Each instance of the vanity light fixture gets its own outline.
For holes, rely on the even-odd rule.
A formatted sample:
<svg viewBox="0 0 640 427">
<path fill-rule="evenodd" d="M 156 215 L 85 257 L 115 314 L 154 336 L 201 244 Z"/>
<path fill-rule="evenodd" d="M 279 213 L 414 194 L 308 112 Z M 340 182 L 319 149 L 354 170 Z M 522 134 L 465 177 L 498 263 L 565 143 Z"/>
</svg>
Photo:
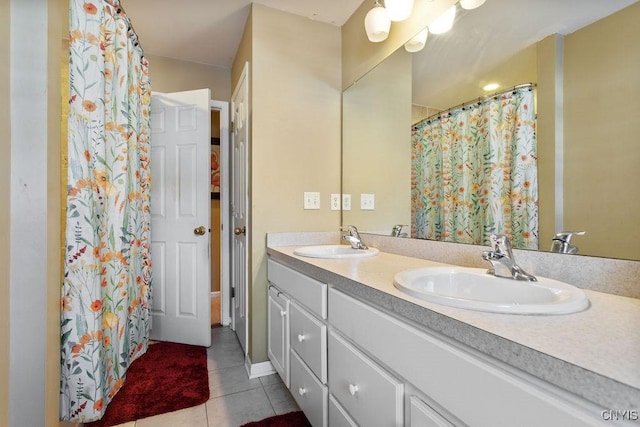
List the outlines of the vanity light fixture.
<svg viewBox="0 0 640 427">
<path fill-rule="evenodd" d="M 482 89 L 487 92 L 496 90 L 497 89 L 500 87 L 498 83 L 493 82 L 493 83 L 486 84 Z"/>
<path fill-rule="evenodd" d="M 365 28 L 367 36 L 370 42 L 381 42 L 387 39 L 390 30 L 391 22 L 387 9 L 380 4 L 379 0 L 375 0 L 374 6 L 367 14 L 365 18 Z"/>
<path fill-rule="evenodd" d="M 391 21 L 397 22 L 406 20 L 411 14 L 413 7 L 414 0 L 384 0 L 385 7 L 387 10 Z"/>
<path fill-rule="evenodd" d="M 463 9 L 471 10 L 481 6 L 486 0 L 460 0 L 460 4 Z"/>
<path fill-rule="evenodd" d="M 456 13 L 456 5 L 453 5 L 437 18 L 428 26 L 429 32 L 436 34 L 442 34 L 448 31 L 452 28 L 455 19 Z"/>
<path fill-rule="evenodd" d="M 424 48 L 428 35 L 428 28 L 426 28 L 415 36 L 404 45 L 406 51 L 412 53 L 418 52 Z"/>
<path fill-rule="evenodd" d="M 368 39 L 372 42 L 381 42 L 387 39 L 390 31 L 391 21 L 401 21 L 407 19 L 411 14 L 413 8 L 414 0 L 384 0 L 385 7 L 381 5 L 379 0 L 375 0 L 373 8 L 367 14 L 365 18 L 365 28 Z M 443 14 L 438 17 L 426 28 L 415 36 L 404 45 L 406 50 L 412 53 L 420 51 L 425 45 L 428 33 L 439 34 L 445 33 L 451 29 L 455 20 L 457 4 L 453 4 Z M 484 4 L 486 0 L 460 0 L 459 3 L 463 9 L 474 9 Z"/>
</svg>

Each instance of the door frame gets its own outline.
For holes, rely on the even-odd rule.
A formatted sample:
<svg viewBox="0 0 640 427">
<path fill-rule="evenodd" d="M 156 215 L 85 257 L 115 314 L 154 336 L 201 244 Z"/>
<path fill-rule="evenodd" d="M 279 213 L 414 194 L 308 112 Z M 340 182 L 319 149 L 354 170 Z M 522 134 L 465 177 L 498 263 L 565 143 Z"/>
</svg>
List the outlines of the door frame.
<svg viewBox="0 0 640 427">
<path fill-rule="evenodd" d="M 216 100 L 210 100 L 210 110 L 218 111 L 220 115 L 220 147 L 221 163 L 220 210 L 220 269 L 220 284 L 221 324 L 225 326 L 230 325 L 231 321 L 230 307 L 231 303 L 230 280 L 230 269 L 231 221 L 229 205 L 230 188 L 229 185 L 229 171 L 230 167 L 229 154 L 229 144 L 230 140 L 229 127 L 229 102 Z"/>
</svg>

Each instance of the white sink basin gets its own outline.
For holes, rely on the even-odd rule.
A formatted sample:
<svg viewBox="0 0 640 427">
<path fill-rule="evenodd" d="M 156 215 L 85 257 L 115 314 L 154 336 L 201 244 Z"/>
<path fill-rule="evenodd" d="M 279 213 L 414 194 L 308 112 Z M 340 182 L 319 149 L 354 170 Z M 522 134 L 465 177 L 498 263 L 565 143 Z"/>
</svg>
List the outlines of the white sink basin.
<svg viewBox="0 0 640 427">
<path fill-rule="evenodd" d="M 486 273 L 486 269 L 455 267 L 435 267 L 402 271 L 394 276 L 394 286 L 407 294 L 427 301 L 455 307 L 488 312 L 518 314 L 565 314 L 577 312 L 586 309 L 589 305 L 589 301 L 583 291 L 571 285 L 551 279 L 539 277 L 537 282 L 528 282 L 496 277 Z"/>
<path fill-rule="evenodd" d="M 359 249 L 354 249 L 347 245 L 319 245 L 315 246 L 303 246 L 295 249 L 293 254 L 301 256 L 317 258 L 335 259 L 371 257 L 378 254 L 379 250 L 375 248 L 370 248 L 365 250 Z"/>
</svg>

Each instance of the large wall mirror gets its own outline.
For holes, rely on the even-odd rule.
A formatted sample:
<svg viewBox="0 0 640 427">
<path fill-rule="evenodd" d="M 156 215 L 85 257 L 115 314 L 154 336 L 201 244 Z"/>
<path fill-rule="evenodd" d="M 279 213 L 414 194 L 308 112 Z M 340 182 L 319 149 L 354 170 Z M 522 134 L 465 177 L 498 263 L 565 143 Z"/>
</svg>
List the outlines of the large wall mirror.
<svg viewBox="0 0 640 427">
<path fill-rule="evenodd" d="M 342 193 L 351 195 L 351 210 L 343 210 L 342 223 L 356 225 L 363 232 L 390 234 L 394 225 L 405 225 L 403 232 L 411 236 L 411 126 L 438 112 L 488 95 L 481 88 L 493 80 L 502 86 L 497 91 L 528 82 L 536 84 L 536 131 L 537 143 L 539 250 L 550 251 L 553 236 L 560 231 L 586 231 L 585 235 L 572 239 L 581 255 L 640 260 L 640 49 L 636 43 L 640 38 L 640 2 L 636 0 L 488 0 L 480 8 L 458 14 L 452 30 L 445 34 L 430 35 L 422 52 L 410 53 L 400 48 L 343 92 L 343 154 Z M 361 209 L 360 194 L 374 194 L 373 209 Z"/>
</svg>

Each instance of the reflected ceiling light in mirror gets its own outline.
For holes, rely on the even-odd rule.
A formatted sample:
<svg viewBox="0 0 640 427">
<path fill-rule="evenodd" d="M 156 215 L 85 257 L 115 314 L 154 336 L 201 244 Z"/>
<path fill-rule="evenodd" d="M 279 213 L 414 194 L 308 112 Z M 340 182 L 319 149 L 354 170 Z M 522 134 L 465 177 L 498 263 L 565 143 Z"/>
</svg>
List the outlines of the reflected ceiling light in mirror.
<svg viewBox="0 0 640 427">
<path fill-rule="evenodd" d="M 495 83 L 491 83 L 487 84 L 481 88 L 485 91 L 493 91 L 499 88 L 500 87 L 499 84 L 494 82 Z"/>
<path fill-rule="evenodd" d="M 455 18 L 456 12 L 456 5 L 453 5 L 431 23 L 428 27 L 429 32 L 436 34 L 440 34 L 444 33 L 448 31 L 452 28 Z"/>
<path fill-rule="evenodd" d="M 391 20 L 397 22 L 406 20 L 411 14 L 413 7 L 413 0 L 385 0 L 384 3 L 389 15 Z"/>
<path fill-rule="evenodd" d="M 426 28 L 415 36 L 404 45 L 406 51 L 412 53 L 418 52 L 423 49 L 426 43 L 427 38 L 428 34 L 428 28 Z"/>
<path fill-rule="evenodd" d="M 463 9 L 471 10 L 481 6 L 486 0 L 460 0 L 460 4 Z"/>
<path fill-rule="evenodd" d="M 365 18 L 365 28 L 367 36 L 370 42 L 381 42 L 387 39 L 390 30 L 391 22 L 389 15 L 385 7 L 384 7 L 376 0 L 372 9 L 367 14 Z"/>
</svg>

